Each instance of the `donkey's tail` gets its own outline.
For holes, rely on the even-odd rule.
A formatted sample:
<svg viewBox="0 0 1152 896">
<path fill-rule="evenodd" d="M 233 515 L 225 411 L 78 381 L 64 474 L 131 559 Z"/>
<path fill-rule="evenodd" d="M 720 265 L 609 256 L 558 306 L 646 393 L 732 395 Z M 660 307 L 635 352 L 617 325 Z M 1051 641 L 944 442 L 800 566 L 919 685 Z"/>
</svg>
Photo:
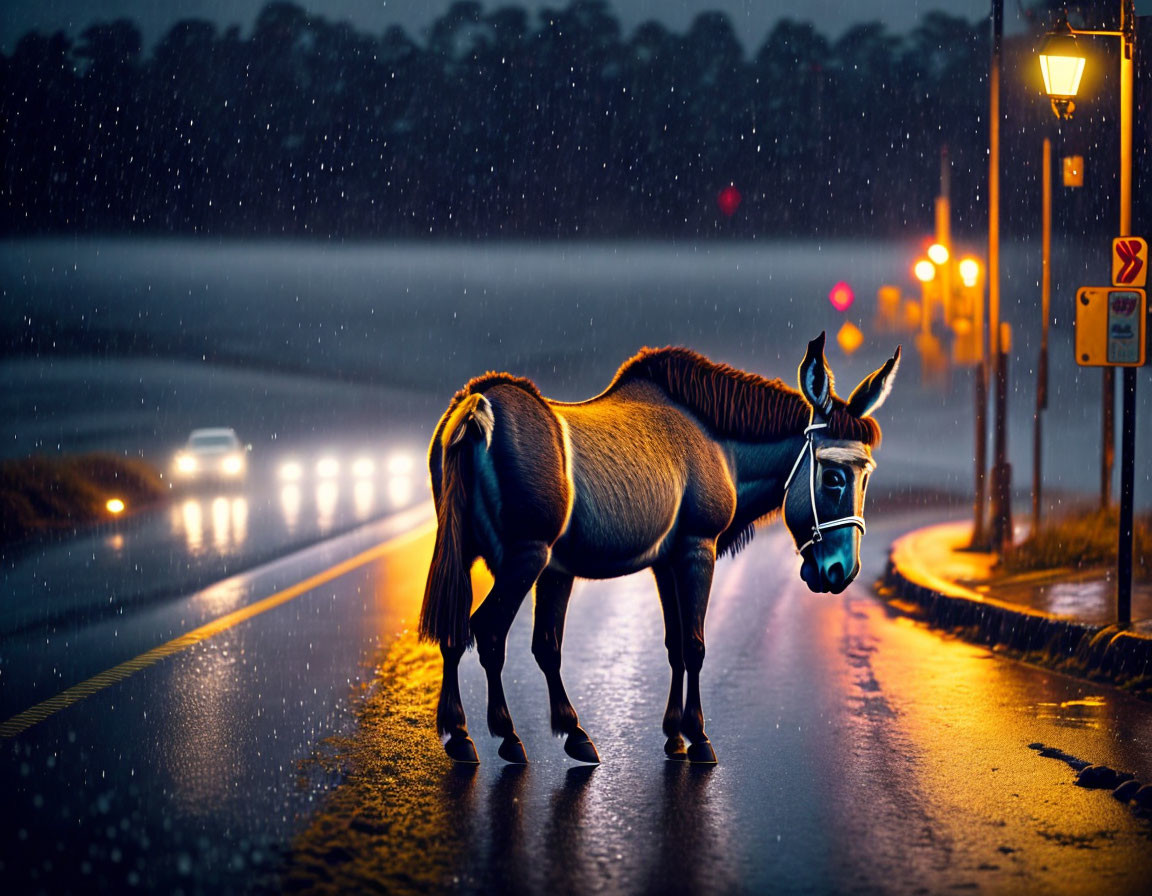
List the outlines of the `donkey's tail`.
<svg viewBox="0 0 1152 896">
<path fill-rule="evenodd" d="M 451 412 L 442 430 L 439 447 L 442 459 L 440 498 L 437 504 L 437 534 L 419 621 L 419 634 L 422 640 L 439 643 L 443 647 L 467 647 L 473 642 L 469 622 L 472 600 L 470 558 L 465 553 L 465 528 L 468 510 L 468 491 L 466 487 L 464 465 L 470 463 L 472 443 L 483 438 L 486 447 L 490 445 L 495 420 L 491 405 L 481 393 L 467 395 Z"/>
</svg>

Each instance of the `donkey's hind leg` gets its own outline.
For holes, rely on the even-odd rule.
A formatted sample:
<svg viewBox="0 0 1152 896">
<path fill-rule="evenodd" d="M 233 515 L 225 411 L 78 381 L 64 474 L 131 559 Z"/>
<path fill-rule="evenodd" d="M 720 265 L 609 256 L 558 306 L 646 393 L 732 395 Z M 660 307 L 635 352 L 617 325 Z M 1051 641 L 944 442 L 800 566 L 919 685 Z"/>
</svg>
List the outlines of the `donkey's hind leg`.
<svg viewBox="0 0 1152 896">
<path fill-rule="evenodd" d="M 578 716 L 567 695 L 560 674 L 562 641 L 567 607 L 573 584 L 572 576 L 545 570 L 537 581 L 532 650 L 538 664 L 545 676 L 549 693 L 553 734 L 566 736 L 564 748 L 569 756 L 581 762 L 598 764 L 600 760 L 594 744 L 579 724 Z"/>
<path fill-rule="evenodd" d="M 465 649 L 461 646 L 450 647 L 441 645 L 443 661 L 443 675 L 437 711 L 437 725 L 441 735 L 449 735 L 444 747 L 447 754 L 454 761 L 469 764 L 475 764 L 479 761 L 474 743 L 467 733 L 465 716 L 458 683 L 458 666 Z"/>
<path fill-rule="evenodd" d="M 517 612 L 528 592 L 549 561 L 550 547 L 546 542 L 538 541 L 510 546 L 505 552 L 504 559 L 496 573 L 493 587 L 471 619 L 471 627 L 475 636 L 480 662 L 486 673 L 488 686 L 488 724 L 491 734 L 503 739 L 498 752 L 502 759 L 514 763 L 526 763 L 527 759 L 522 743 L 515 730 L 503 690 L 501 674 L 505 659 L 507 635 Z"/>
<path fill-rule="evenodd" d="M 711 744 L 705 732 L 699 684 L 700 673 L 705 655 L 704 626 L 715 563 L 715 540 L 699 537 L 683 539 L 679 554 L 674 561 L 674 569 L 681 627 L 683 656 L 687 677 L 686 697 L 680 729 L 689 739 L 688 758 L 692 763 L 715 764 L 717 760 Z"/>
<path fill-rule="evenodd" d="M 685 671 L 679 607 L 674 573 L 668 565 L 660 564 L 653 567 L 665 624 L 665 644 L 671 669 L 671 680 L 667 705 L 661 728 L 667 739 L 664 748 L 667 757 L 672 760 L 682 761 L 687 759 L 687 753 L 681 731 L 683 711 L 684 675 Z"/>
</svg>

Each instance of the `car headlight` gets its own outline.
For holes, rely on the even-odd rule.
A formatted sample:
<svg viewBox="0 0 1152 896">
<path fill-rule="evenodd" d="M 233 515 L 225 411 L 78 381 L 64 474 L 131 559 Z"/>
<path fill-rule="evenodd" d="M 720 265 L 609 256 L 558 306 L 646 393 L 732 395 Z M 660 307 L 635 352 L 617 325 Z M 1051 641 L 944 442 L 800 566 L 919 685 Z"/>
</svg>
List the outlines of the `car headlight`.
<svg viewBox="0 0 1152 896">
<path fill-rule="evenodd" d="M 227 475 L 236 475 L 242 472 L 244 468 L 244 459 L 242 455 L 238 454 L 232 454 L 227 456 L 222 460 L 221 467 L 222 471 Z"/>
<path fill-rule="evenodd" d="M 175 459 L 175 466 L 178 473 L 185 474 L 192 474 L 196 472 L 198 468 L 198 464 L 196 458 L 188 454 L 178 454 Z"/>
<path fill-rule="evenodd" d="M 333 457 L 323 457 L 316 463 L 316 474 L 322 478 L 332 478 L 339 475 L 340 469 L 339 461 Z"/>
<path fill-rule="evenodd" d="M 375 466 L 374 462 L 371 458 L 361 457 L 355 460 L 352 466 L 352 475 L 356 478 L 367 478 L 373 476 L 375 472 Z"/>
<path fill-rule="evenodd" d="M 297 482 L 302 478 L 303 472 L 301 464 L 296 461 L 286 461 L 279 466 L 279 475 L 280 479 L 286 482 Z"/>
</svg>

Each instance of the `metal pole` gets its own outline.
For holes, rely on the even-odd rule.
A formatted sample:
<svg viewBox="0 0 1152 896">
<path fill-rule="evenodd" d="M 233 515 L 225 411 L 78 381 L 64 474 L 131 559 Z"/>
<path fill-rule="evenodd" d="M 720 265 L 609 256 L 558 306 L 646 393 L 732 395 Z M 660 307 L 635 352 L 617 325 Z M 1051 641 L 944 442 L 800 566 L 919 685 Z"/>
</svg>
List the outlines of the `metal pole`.
<svg viewBox="0 0 1152 896">
<path fill-rule="evenodd" d="M 1046 137 L 1043 141 L 1042 177 L 1043 184 L 1042 199 L 1042 279 L 1041 286 L 1042 312 L 1040 354 L 1037 370 L 1036 405 L 1034 418 L 1033 449 L 1033 490 L 1032 523 L 1034 532 L 1039 529 L 1042 515 L 1042 428 L 1043 412 L 1047 407 L 1048 375 L 1048 346 L 1050 311 L 1052 176 L 1051 171 L 1051 141 Z"/>
<path fill-rule="evenodd" d="M 985 354 L 974 369 L 975 434 L 975 490 L 973 531 L 971 541 L 971 548 L 983 550 L 987 547 L 987 534 L 985 525 L 987 449 L 987 363 Z M 983 350 L 983 338 L 981 334 L 980 343 Z"/>
<path fill-rule="evenodd" d="M 993 432 L 994 465 L 992 472 L 992 500 L 993 510 L 990 533 L 993 550 L 1002 553 L 1012 545 L 1013 537 L 1011 498 L 1011 467 L 1007 460 L 1007 441 L 1006 414 L 1008 371 L 1008 355 L 1011 349 L 1010 325 L 1002 321 L 998 342 L 999 351 L 994 388 L 994 404 L 995 418 Z"/>
<path fill-rule="evenodd" d="M 1010 517 L 1011 473 L 1006 457 L 1007 446 L 1006 433 L 1006 354 L 1002 345 L 1000 311 L 1000 71 L 1003 31 L 1003 0 L 992 0 L 992 52 L 990 68 L 989 193 L 989 227 L 988 282 L 990 358 L 993 366 L 994 394 L 994 448 L 991 480 L 991 537 L 993 549 L 999 551 L 1012 540 Z"/>
<path fill-rule="evenodd" d="M 1117 623 L 1122 626 L 1128 626 L 1131 620 L 1134 472 L 1137 372 L 1135 368 L 1125 367 L 1123 373 L 1120 504 L 1117 569 Z M 1129 236 L 1131 231 L 1132 192 L 1133 78 L 1135 31 L 1134 0 L 1122 0 L 1121 8 L 1120 99 L 1120 236 Z"/>
<path fill-rule="evenodd" d="M 1102 408 L 1100 490 L 1100 505 L 1102 510 L 1106 510 L 1111 504 L 1111 486 L 1113 475 L 1115 452 L 1115 369 L 1110 367 L 1105 367 L 1102 372 L 1102 385 L 1101 400 Z"/>
</svg>

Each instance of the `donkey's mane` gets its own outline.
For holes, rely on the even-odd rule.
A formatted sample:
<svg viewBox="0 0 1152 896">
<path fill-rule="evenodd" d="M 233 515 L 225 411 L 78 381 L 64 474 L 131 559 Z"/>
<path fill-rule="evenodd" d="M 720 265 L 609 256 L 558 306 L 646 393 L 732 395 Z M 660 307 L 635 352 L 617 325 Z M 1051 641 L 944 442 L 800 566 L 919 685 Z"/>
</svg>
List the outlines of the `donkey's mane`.
<svg viewBox="0 0 1152 896">
<path fill-rule="evenodd" d="M 780 438 L 800 433 L 809 422 L 810 407 L 799 392 L 778 379 L 770 379 L 721 363 L 715 363 L 702 355 L 683 347 L 644 348 L 621 366 L 604 395 L 633 380 L 647 380 L 661 387 L 672 399 L 688 408 L 721 438 L 746 439 Z M 880 427 L 871 417 L 860 418 L 848 412 L 846 402 L 833 395 L 833 409 L 828 421 L 827 437 L 857 441 L 873 447 L 880 443 Z"/>
</svg>

